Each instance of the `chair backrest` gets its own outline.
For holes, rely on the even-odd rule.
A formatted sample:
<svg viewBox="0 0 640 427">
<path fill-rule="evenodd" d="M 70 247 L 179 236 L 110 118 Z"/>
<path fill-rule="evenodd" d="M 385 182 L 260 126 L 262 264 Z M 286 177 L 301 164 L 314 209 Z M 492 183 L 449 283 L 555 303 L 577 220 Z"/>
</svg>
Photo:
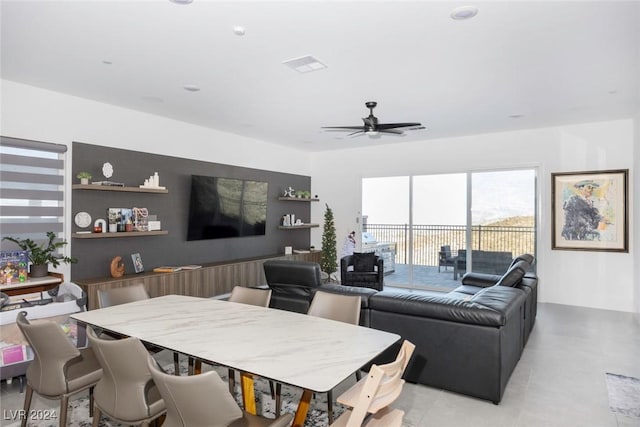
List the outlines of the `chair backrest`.
<svg viewBox="0 0 640 427">
<path fill-rule="evenodd" d="M 111 339 L 100 339 L 91 328 L 87 328 L 89 341 L 99 363 L 103 369 L 103 376 L 96 386 L 94 392 L 94 399 L 99 408 L 112 417 L 125 421 L 141 420 L 162 409 L 156 407 L 152 408 L 148 405 L 157 405 L 164 407 L 163 401 L 159 399 L 158 392 L 153 382 L 147 363 L 148 352 L 140 341 L 136 338 L 131 337 L 117 340 Z"/>
<path fill-rule="evenodd" d="M 320 266 L 318 263 L 302 261 L 276 260 L 269 260 L 264 262 L 263 266 L 266 280 L 270 288 L 277 294 L 306 296 L 310 296 L 313 289 L 319 287 L 322 283 Z"/>
<path fill-rule="evenodd" d="M 343 322 L 357 325 L 359 324 L 361 304 L 361 297 L 352 295 L 335 294 L 327 292 L 317 291 L 315 294 L 307 313 L 309 315 Z"/>
<path fill-rule="evenodd" d="M 140 283 L 125 287 L 100 290 L 97 291 L 98 299 L 98 307 L 103 308 L 122 304 L 146 299 L 150 298 L 143 284 Z"/>
<path fill-rule="evenodd" d="M 445 246 L 441 246 L 441 250 L 440 252 L 442 257 L 445 259 L 451 258 L 452 252 L 451 254 L 451 249 L 450 245 L 443 245 Z"/>
<path fill-rule="evenodd" d="M 250 288 L 239 286 L 235 286 L 232 290 L 229 300 L 230 302 L 234 302 L 264 307 L 268 307 L 270 302 L 272 291 L 271 289 Z"/>
<path fill-rule="evenodd" d="M 234 421 L 243 417 L 243 413 L 229 392 L 227 384 L 221 380 L 216 371 L 210 371 L 198 375 L 186 376 L 176 376 L 167 374 L 159 370 L 153 358 L 147 357 L 148 368 L 165 402 L 167 409 L 167 415 L 163 427 L 226 427 Z"/>
<path fill-rule="evenodd" d="M 57 323 L 49 320 L 40 320 L 35 323 L 30 323 L 26 318 L 27 313 L 23 311 L 17 314 L 16 323 L 34 352 L 34 360 L 30 363 L 26 373 L 28 382 L 36 392 L 43 395 L 54 396 L 69 392 L 64 371 L 65 365 L 71 360 L 80 356 L 80 352 L 70 341 Z"/>
<path fill-rule="evenodd" d="M 400 396 L 404 383 L 402 376 L 411 357 L 415 349 L 415 345 L 405 339 L 397 357 L 393 362 L 382 365 L 372 365 L 355 405 L 353 408 L 346 427 L 360 427 L 368 413 L 374 414 L 387 407 L 395 401 Z"/>
</svg>

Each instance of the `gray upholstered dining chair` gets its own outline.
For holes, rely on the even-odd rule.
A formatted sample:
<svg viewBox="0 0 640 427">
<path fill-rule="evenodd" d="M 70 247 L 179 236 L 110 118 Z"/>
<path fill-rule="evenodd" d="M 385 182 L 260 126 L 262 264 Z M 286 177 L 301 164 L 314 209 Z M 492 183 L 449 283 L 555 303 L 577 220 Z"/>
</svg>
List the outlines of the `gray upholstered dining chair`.
<svg viewBox="0 0 640 427">
<path fill-rule="evenodd" d="M 231 294 L 228 300 L 229 302 L 233 302 L 264 307 L 269 307 L 272 292 L 271 289 L 251 288 L 240 286 L 235 286 L 232 290 Z M 235 384 L 235 370 L 228 368 L 228 384 L 230 393 L 234 394 Z M 269 382 L 272 389 L 272 395 L 276 394 L 273 388 L 273 382 Z"/>
<path fill-rule="evenodd" d="M 166 404 L 167 415 L 162 427 L 289 427 L 293 418 L 292 414 L 286 414 L 275 419 L 270 419 L 248 413 L 242 410 L 228 391 L 225 383 L 214 370 L 199 375 L 175 377 L 162 372 L 153 358 L 147 357 L 148 368 Z"/>
<path fill-rule="evenodd" d="M 149 299 L 150 297 L 143 284 L 141 283 L 137 283 L 126 287 L 105 289 L 98 289 L 97 293 L 98 299 L 98 307 L 103 308 L 127 303 Z M 179 360 L 179 354 L 176 352 L 173 353 L 174 369 L 175 375 L 180 375 Z M 152 352 L 158 352 L 163 349 L 151 346 L 147 346 L 147 349 Z"/>
<path fill-rule="evenodd" d="M 340 294 L 318 291 L 315 294 L 308 311 L 307 315 L 348 323 L 355 325 L 359 324 L 361 305 L 361 297 L 357 296 Z M 327 393 L 327 407 L 329 424 L 333 423 L 333 394 L 331 389 Z M 276 390 L 276 394 L 279 395 L 279 390 Z"/>
<path fill-rule="evenodd" d="M 92 328 L 88 328 L 87 336 L 98 361 L 103 369 L 103 376 L 96 385 L 94 395 L 94 406 L 93 427 L 98 427 L 102 413 L 116 421 L 123 424 L 148 426 L 151 421 L 164 414 L 165 410 L 165 403 L 153 380 L 147 364 L 148 353 L 139 339 L 131 337 L 120 339 L 102 339 L 98 337 Z"/>
<path fill-rule="evenodd" d="M 34 392 L 48 399 L 60 399 L 59 426 L 66 426 L 68 403 L 70 395 L 89 389 L 90 403 L 90 416 L 93 408 L 93 389 L 104 373 L 91 348 L 78 349 L 69 340 L 57 323 L 49 320 L 42 320 L 32 323 L 28 321 L 26 317 L 27 313 L 23 311 L 17 314 L 16 323 L 34 352 L 34 359 L 29 365 L 26 372 L 27 384 L 24 402 L 24 408 L 25 414 L 29 414 L 32 398 Z M 22 427 L 26 426 L 27 416 L 22 418 Z"/>
</svg>

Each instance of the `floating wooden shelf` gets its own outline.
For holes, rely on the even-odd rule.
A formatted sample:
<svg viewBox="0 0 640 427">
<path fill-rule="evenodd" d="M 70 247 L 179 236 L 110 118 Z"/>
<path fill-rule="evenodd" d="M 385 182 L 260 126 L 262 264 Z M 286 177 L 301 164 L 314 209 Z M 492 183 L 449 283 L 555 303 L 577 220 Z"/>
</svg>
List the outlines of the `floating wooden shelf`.
<svg viewBox="0 0 640 427">
<path fill-rule="evenodd" d="M 303 229 L 314 228 L 319 227 L 319 224 L 301 224 L 303 225 L 283 226 L 279 226 L 278 228 L 283 230 L 298 229 Z"/>
<path fill-rule="evenodd" d="M 131 232 L 99 233 L 73 233 L 71 238 L 82 239 L 93 239 L 110 238 L 133 237 L 155 236 L 160 235 L 167 235 L 169 231 L 161 230 L 156 231 L 137 231 Z"/>
<path fill-rule="evenodd" d="M 168 193 L 167 189 L 146 188 L 134 187 L 128 187 L 110 186 L 89 184 L 85 185 L 81 184 L 73 184 L 72 187 L 73 190 L 83 190 L 106 191 L 126 192 L 145 193 L 157 193 L 161 194 Z"/>
<path fill-rule="evenodd" d="M 285 201 L 293 201 L 304 202 L 319 201 L 319 199 L 315 198 L 303 198 L 283 197 L 279 197 L 278 200 Z"/>
</svg>

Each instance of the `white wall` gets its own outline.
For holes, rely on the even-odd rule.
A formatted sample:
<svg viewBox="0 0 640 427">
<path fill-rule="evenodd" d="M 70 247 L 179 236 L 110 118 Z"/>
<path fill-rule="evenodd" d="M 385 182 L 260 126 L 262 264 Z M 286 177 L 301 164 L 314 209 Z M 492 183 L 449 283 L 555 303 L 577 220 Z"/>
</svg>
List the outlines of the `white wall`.
<svg viewBox="0 0 640 427">
<path fill-rule="evenodd" d="M 634 120 L 624 120 L 461 137 L 409 143 L 392 143 L 388 145 L 317 153 L 312 158 L 313 191 L 334 210 L 337 235 L 342 236 L 352 229 L 358 230 L 356 219 L 361 213 L 361 179 L 365 177 L 444 173 L 529 166 L 537 167 L 539 172 L 539 209 L 538 272 L 540 279 L 540 301 L 626 311 L 634 311 L 634 265 L 632 253 L 618 253 L 551 250 L 551 172 L 617 169 L 633 169 Z M 322 223 L 324 207 L 315 205 L 312 212 L 313 221 Z M 321 229 L 312 233 L 312 245 L 321 246 Z M 344 144 L 357 146 L 357 139 Z M 632 237 L 634 231 L 630 220 Z"/>
<path fill-rule="evenodd" d="M 304 175 L 310 175 L 310 153 L 289 149 L 276 145 L 157 116 L 46 90 L 1 79 L 0 135 L 68 145 L 70 155 L 73 141 L 225 164 Z M 75 178 L 71 174 L 71 158 L 69 154 L 66 173 L 68 178 L 66 184 L 67 194 L 72 194 L 70 187 Z M 62 265 L 58 271 L 70 277 L 69 265 Z M 71 230 L 71 215 L 66 213 L 66 229 Z M 71 197 L 67 197 L 65 211 L 69 213 L 71 206 Z M 69 253 L 72 242 L 65 249 Z M 117 181 L 117 169 L 113 179 Z"/>
</svg>

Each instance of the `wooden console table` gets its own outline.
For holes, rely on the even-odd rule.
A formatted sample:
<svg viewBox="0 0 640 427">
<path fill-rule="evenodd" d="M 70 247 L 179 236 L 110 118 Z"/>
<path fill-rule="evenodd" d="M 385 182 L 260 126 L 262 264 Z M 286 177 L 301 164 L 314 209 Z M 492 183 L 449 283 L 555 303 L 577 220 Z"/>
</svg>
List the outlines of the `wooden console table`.
<svg viewBox="0 0 640 427">
<path fill-rule="evenodd" d="M 288 255 L 276 255 L 205 264 L 201 268 L 193 270 L 183 270 L 166 273 L 148 272 L 137 274 L 131 274 L 118 278 L 105 278 L 74 280 L 87 294 L 88 302 L 88 310 L 98 309 L 97 292 L 103 290 L 130 286 L 134 284 L 142 283 L 151 297 L 173 294 L 207 298 L 231 292 L 233 286 L 257 286 L 266 284 L 262 263 L 270 259 L 284 259 L 302 261 L 320 262 L 321 256 L 321 251 L 313 251 L 314 252 Z"/>
</svg>

